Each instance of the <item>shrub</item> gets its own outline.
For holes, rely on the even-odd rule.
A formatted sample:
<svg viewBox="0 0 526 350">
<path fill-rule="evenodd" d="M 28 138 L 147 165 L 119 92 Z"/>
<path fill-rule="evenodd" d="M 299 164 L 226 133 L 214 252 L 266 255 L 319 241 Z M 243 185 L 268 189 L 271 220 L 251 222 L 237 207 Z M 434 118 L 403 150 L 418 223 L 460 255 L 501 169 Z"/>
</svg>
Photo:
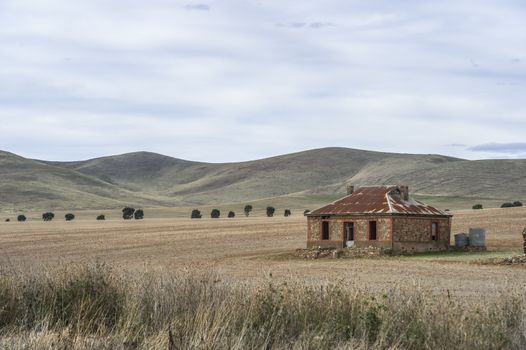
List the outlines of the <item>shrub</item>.
<svg viewBox="0 0 526 350">
<path fill-rule="evenodd" d="M 67 221 L 71 221 L 75 219 L 75 215 L 71 213 L 69 213 L 65 215 L 65 220 Z"/>
<path fill-rule="evenodd" d="M 275 212 L 275 208 L 271 206 L 268 206 L 266 210 L 267 216 L 268 217 L 273 217 Z"/>
<path fill-rule="evenodd" d="M 25 222 L 27 219 L 25 215 L 18 215 L 17 220 L 19 222 Z"/>
<path fill-rule="evenodd" d="M 483 209 L 483 205 L 481 204 L 477 204 L 473 205 L 472 209 L 476 210 L 481 209 Z"/>
<path fill-rule="evenodd" d="M 191 215 L 191 219 L 201 219 L 202 217 L 201 211 L 197 209 L 193 209 Z"/>
<path fill-rule="evenodd" d="M 502 204 L 501 207 L 502 208 L 509 208 L 514 207 L 513 203 L 509 202 L 506 202 Z"/>
<path fill-rule="evenodd" d="M 135 211 L 135 209 L 130 207 L 124 207 L 122 211 L 123 215 L 123 219 L 126 220 L 131 220 L 133 218 Z"/>
<path fill-rule="evenodd" d="M 213 209 L 211 212 L 211 218 L 220 218 L 220 210 L 216 209 Z"/>
<path fill-rule="evenodd" d="M 304 213 L 304 216 L 308 214 L 310 211 L 311 210 L 308 209 L 304 210 L 303 215 Z"/>
<path fill-rule="evenodd" d="M 100 215 L 98 216 L 97 216 L 96 220 L 101 221 L 107 220 L 106 219 L 105 215 Z"/>
<path fill-rule="evenodd" d="M 47 212 L 43 214 L 42 213 L 42 217 L 43 221 L 52 221 L 54 218 L 55 214 L 51 212 Z"/>
<path fill-rule="evenodd" d="M 231 211 L 228 213 L 228 218 L 235 218 L 235 212 Z"/>
<path fill-rule="evenodd" d="M 6 218 L 8 219 L 5 219 L 5 222 L 10 222 L 10 218 Z"/>
<path fill-rule="evenodd" d="M 244 208 L 244 212 L 247 217 L 248 217 L 253 209 L 253 206 L 251 205 L 246 205 Z"/>
<path fill-rule="evenodd" d="M 292 216 L 290 215 L 292 214 L 290 209 L 285 209 L 284 214 L 285 218 L 286 217 Z"/>
<path fill-rule="evenodd" d="M 136 212 L 135 210 L 134 217 L 136 220 L 140 220 L 144 219 L 144 211 L 142 209 L 138 209 Z"/>
<path fill-rule="evenodd" d="M 513 201 L 513 206 L 516 207 L 522 207 L 523 205 L 523 203 L 519 201 L 515 201 L 514 203 Z"/>
</svg>

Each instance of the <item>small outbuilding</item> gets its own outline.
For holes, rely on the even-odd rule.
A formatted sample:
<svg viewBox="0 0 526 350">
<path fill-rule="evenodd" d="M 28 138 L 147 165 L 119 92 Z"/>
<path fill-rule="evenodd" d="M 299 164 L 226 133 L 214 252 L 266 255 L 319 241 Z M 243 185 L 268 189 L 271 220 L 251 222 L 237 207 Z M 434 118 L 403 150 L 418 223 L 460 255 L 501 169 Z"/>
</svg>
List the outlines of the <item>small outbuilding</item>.
<svg viewBox="0 0 526 350">
<path fill-rule="evenodd" d="M 355 191 L 354 186 L 348 186 L 348 195 L 332 203 L 307 213 L 308 221 L 307 248 L 336 248 L 353 247 L 362 248 L 371 247 L 390 249 L 395 254 L 408 252 L 440 251 L 449 249 L 451 234 L 451 227 L 452 215 L 431 206 L 409 197 L 409 186 L 393 186 L 358 187 Z"/>
</svg>

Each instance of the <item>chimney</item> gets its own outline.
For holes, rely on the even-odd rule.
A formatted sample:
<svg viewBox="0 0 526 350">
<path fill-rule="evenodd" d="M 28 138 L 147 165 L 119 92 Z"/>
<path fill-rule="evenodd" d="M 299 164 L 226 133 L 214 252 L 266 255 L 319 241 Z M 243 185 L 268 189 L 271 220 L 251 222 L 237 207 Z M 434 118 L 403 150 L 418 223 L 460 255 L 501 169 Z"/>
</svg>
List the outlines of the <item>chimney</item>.
<svg viewBox="0 0 526 350">
<path fill-rule="evenodd" d="M 401 195 L 402 199 L 406 201 L 409 200 L 409 187 L 406 185 L 400 185 L 402 186 L 398 186 L 401 193 Z"/>
<path fill-rule="evenodd" d="M 347 195 L 352 195 L 354 191 L 354 186 L 347 186 Z"/>
</svg>

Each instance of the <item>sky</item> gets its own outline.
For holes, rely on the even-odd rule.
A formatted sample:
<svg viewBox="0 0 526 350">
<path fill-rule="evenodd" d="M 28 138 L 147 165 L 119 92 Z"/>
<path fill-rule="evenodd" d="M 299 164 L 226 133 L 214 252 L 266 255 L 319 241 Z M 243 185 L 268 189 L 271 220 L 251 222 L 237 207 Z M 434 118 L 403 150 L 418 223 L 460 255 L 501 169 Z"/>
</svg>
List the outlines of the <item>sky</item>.
<svg viewBox="0 0 526 350">
<path fill-rule="evenodd" d="M 441 0 L 437 1 L 403 0 L 304 0 L 300 1 L 250 0 L 171 1 L 167 0 L 0 0 L 0 149 L 33 158 L 52 160 L 77 160 L 136 151 L 150 151 L 185 159 L 214 162 L 243 161 L 322 147 L 344 147 L 402 153 L 442 154 L 470 159 L 499 158 L 526 158 L 526 3 L 522 0 Z"/>
</svg>

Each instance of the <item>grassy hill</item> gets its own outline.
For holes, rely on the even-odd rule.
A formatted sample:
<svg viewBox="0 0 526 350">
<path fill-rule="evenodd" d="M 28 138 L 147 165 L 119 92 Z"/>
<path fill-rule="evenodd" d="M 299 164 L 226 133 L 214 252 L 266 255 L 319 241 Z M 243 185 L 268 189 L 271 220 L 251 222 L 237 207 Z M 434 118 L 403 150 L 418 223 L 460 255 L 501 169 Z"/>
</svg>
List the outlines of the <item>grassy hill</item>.
<svg viewBox="0 0 526 350">
<path fill-rule="evenodd" d="M 313 207 L 344 194 L 346 185 L 408 184 L 415 196 L 444 207 L 465 207 L 475 202 L 482 202 L 487 205 L 495 205 L 508 200 L 521 200 L 526 198 L 526 160 L 494 160 L 470 161 L 438 155 L 393 154 L 342 148 L 325 148 L 247 162 L 218 164 L 194 162 L 146 152 L 140 152 L 76 162 L 52 162 L 26 159 L 7 152 L 0 152 L 0 211 L 63 209 L 96 209 L 117 208 L 127 204 L 143 207 L 204 206 L 232 203 L 254 202 L 259 205 L 276 203 L 294 208 Z"/>
</svg>

